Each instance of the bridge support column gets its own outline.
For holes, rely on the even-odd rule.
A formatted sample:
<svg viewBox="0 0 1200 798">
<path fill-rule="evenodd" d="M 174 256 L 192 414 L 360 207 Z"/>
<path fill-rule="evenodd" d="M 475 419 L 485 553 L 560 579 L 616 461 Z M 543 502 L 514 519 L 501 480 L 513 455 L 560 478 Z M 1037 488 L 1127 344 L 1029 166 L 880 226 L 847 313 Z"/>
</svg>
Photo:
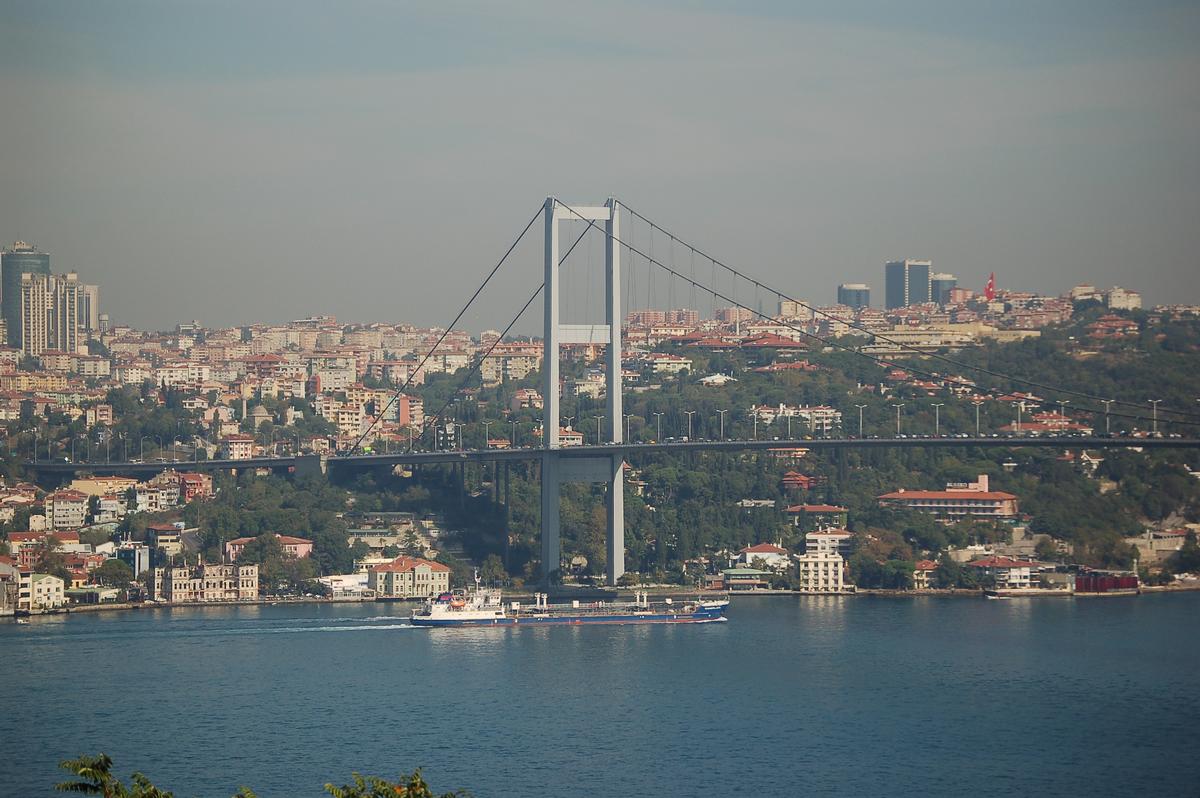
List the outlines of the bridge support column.
<svg viewBox="0 0 1200 798">
<path fill-rule="evenodd" d="M 541 463 L 541 515 L 542 559 L 543 578 L 547 585 L 552 584 L 560 578 L 561 551 L 560 534 L 560 516 L 559 512 L 560 486 L 557 454 L 548 452 L 543 455 Z"/>
<path fill-rule="evenodd" d="M 624 462 L 622 457 L 613 456 L 611 465 L 612 477 L 608 486 L 607 505 L 607 580 L 609 585 L 615 585 L 625 571 L 624 562 L 625 551 L 624 540 L 623 469 Z"/>
<path fill-rule="evenodd" d="M 544 205 L 545 241 L 543 396 L 543 445 L 547 448 L 542 460 L 542 541 L 543 567 L 548 581 L 560 568 L 559 484 L 565 481 L 601 482 L 607 485 L 607 578 L 612 585 L 624 572 L 623 461 L 620 456 L 605 456 L 582 459 L 559 459 L 560 409 L 559 358 L 561 344 L 602 344 L 606 346 L 606 430 L 608 443 L 621 443 L 623 428 L 622 383 L 622 334 L 619 205 L 612 197 L 602 206 L 570 207 L 549 196 Z M 559 298 L 561 288 L 558 226 L 560 222 L 603 223 L 605 235 L 605 324 L 561 324 Z"/>
<path fill-rule="evenodd" d="M 509 461 L 505 461 L 503 470 L 504 486 L 503 511 L 504 543 L 504 564 L 506 571 L 510 566 L 510 552 L 511 530 L 510 521 L 511 517 L 510 510 L 510 465 Z"/>
</svg>

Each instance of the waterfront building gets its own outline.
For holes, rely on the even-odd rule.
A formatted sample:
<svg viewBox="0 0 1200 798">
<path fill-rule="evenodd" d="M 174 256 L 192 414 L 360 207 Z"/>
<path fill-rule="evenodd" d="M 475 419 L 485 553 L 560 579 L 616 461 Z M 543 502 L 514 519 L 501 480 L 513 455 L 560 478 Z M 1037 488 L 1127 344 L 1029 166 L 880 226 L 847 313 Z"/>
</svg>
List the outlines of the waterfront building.
<svg viewBox="0 0 1200 798">
<path fill-rule="evenodd" d="M 223 602 L 253 600 L 259 596 L 259 576 L 258 565 L 223 565 L 203 564 L 198 566 L 169 567 L 152 569 L 152 577 L 149 581 L 149 596 L 150 600 L 176 603 Z"/>
<path fill-rule="evenodd" d="M 762 567 L 773 571 L 786 570 L 790 564 L 790 554 L 788 550 L 780 546 L 767 543 L 762 543 L 743 548 L 739 553 L 739 562 L 748 566 L 756 567 L 755 562 L 762 562 Z"/>
<path fill-rule="evenodd" d="M 0 255 L 0 313 L 7 326 L 7 342 L 10 347 L 21 348 L 21 320 L 22 276 L 26 274 L 50 276 L 50 256 L 32 245 L 22 241 L 17 241 Z"/>
<path fill-rule="evenodd" d="M 845 569 L 845 558 L 842 553 L 848 553 L 851 537 L 851 533 L 843 529 L 824 529 L 811 532 L 805 535 L 806 545 L 805 554 L 797 558 L 798 591 L 805 593 L 839 593 L 846 592 Z"/>
<path fill-rule="evenodd" d="M 954 520 L 970 517 L 1001 519 L 1015 518 L 1018 512 L 1018 498 L 1011 493 L 990 490 L 988 475 L 980 475 L 977 481 L 972 483 L 950 483 L 944 491 L 910 490 L 902 489 L 878 496 L 880 504 L 902 506 L 931 513 L 941 520 Z"/>
<path fill-rule="evenodd" d="M 921 260 L 905 259 L 887 262 L 885 266 L 885 305 L 887 309 L 892 309 L 925 303 L 931 300 L 930 288 L 932 264 L 930 260 Z"/>
<path fill-rule="evenodd" d="M 142 544 L 130 542 L 121 545 L 116 551 L 116 559 L 126 563 L 131 568 L 135 579 L 151 567 L 151 551 L 149 546 Z"/>
<path fill-rule="evenodd" d="M 769 587 L 769 579 L 772 575 L 770 571 L 749 567 L 736 567 L 722 570 L 721 580 L 710 582 L 711 587 L 732 592 L 753 590 Z"/>
<path fill-rule="evenodd" d="M 309 556 L 312 552 L 313 542 L 307 539 L 275 533 L 275 537 L 278 541 L 283 551 L 286 556 L 301 559 Z M 253 535 L 230 540 L 225 543 L 225 553 L 226 559 L 232 562 L 237 561 L 247 545 L 256 539 Z"/>
<path fill-rule="evenodd" d="M 65 604 L 65 585 L 64 580 L 54 575 L 22 570 L 20 577 L 17 608 L 20 611 L 41 611 L 55 609 L 61 607 Z"/>
<path fill-rule="evenodd" d="M 996 588 L 1008 590 L 1017 589 L 1028 589 L 1032 587 L 1032 575 L 1037 563 L 998 556 L 994 556 L 967 563 L 968 567 L 974 568 L 983 577 L 990 577 L 994 582 Z"/>
<path fill-rule="evenodd" d="M 368 576 L 364 573 L 353 573 L 351 574 L 340 574 L 318 577 L 317 581 L 328 590 L 328 596 L 332 598 L 362 598 L 369 595 Z"/>
<path fill-rule="evenodd" d="M 931 560 L 923 559 L 915 563 L 913 575 L 913 588 L 917 590 L 926 590 L 932 588 L 932 576 L 937 567 L 937 563 Z"/>
<path fill-rule="evenodd" d="M 368 588 L 380 597 L 413 598 L 421 598 L 435 596 L 450 590 L 450 568 L 443 564 L 415 557 L 401 556 L 386 563 L 374 566 L 367 572 Z"/>
<path fill-rule="evenodd" d="M 870 307 L 870 286 L 863 283 L 845 283 L 839 285 L 837 291 L 837 303 L 857 310 Z"/>
<path fill-rule="evenodd" d="M 0 616 L 12 615 L 16 611 L 20 587 L 20 570 L 12 558 L 4 555 L 0 555 Z"/>
</svg>

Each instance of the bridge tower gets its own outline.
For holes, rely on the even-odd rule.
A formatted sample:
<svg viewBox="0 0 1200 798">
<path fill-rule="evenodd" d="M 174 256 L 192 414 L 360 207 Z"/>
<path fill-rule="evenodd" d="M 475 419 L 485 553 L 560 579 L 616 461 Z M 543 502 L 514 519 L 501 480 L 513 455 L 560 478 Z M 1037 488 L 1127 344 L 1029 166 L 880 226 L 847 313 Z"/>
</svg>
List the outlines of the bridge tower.
<svg viewBox="0 0 1200 798">
<path fill-rule="evenodd" d="M 542 560 L 547 582 L 552 582 L 559 574 L 561 558 L 559 501 L 561 484 L 569 482 L 601 482 L 607 486 L 607 582 L 613 586 L 624 572 L 623 457 L 617 454 L 586 457 L 564 457 L 560 446 L 560 345 L 574 343 L 607 344 L 606 371 L 605 441 L 612 443 L 622 443 L 622 348 L 620 295 L 619 203 L 610 197 L 603 206 L 583 207 L 567 206 L 549 196 L 544 204 L 545 246 L 543 393 L 544 401 L 543 437 L 544 451 L 541 464 L 541 514 Z M 560 256 L 559 225 L 560 221 L 603 222 L 606 235 L 605 254 L 605 324 L 564 324 L 560 319 Z"/>
</svg>

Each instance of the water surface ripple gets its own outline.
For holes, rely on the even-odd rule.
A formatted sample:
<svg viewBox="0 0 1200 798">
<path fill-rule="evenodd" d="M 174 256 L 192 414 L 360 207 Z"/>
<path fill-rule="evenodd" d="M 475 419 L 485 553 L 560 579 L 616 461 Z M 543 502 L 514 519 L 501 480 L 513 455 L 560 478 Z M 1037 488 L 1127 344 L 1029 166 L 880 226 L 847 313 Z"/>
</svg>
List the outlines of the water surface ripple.
<svg viewBox="0 0 1200 798">
<path fill-rule="evenodd" d="M 37 618 L 30 625 L 0 624 L 5 697 L 0 714 L 0 796 L 50 796 L 58 760 L 86 752 L 108 752 L 123 775 L 139 769 L 181 797 L 224 798 L 245 783 L 265 798 L 322 795 L 321 785 L 356 771 L 389 776 L 420 766 L 436 789 L 470 788 L 476 796 L 925 795 L 1196 795 L 1200 777 L 1193 724 L 1200 715 L 1200 593 L 1119 599 L 1020 600 L 736 597 L 726 625 L 443 630 L 412 629 L 398 604 L 195 608 Z"/>
</svg>

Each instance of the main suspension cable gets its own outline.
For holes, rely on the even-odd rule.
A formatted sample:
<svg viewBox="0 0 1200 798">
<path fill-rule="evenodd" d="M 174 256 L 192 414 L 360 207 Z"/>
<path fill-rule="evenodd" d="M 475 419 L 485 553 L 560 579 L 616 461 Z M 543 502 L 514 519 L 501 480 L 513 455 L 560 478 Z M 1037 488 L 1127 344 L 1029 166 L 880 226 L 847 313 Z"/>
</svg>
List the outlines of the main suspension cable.
<svg viewBox="0 0 1200 798">
<path fill-rule="evenodd" d="M 653 229 L 657 229 L 712 263 L 725 269 L 733 275 L 742 279 L 792 302 L 816 316 L 820 316 L 837 321 L 879 340 L 922 356 L 931 358 L 965 370 L 973 371 L 1015 383 L 1062 395 L 1067 395 L 1102 403 L 1111 401 L 1115 404 L 1141 408 L 1140 404 L 1126 400 L 1110 399 L 1070 389 L 1061 388 L 1043 383 L 998 372 L 983 366 L 972 365 L 937 353 L 929 353 L 898 340 L 890 338 L 855 322 L 849 321 L 795 298 L 752 277 L 718 259 L 661 227 L 634 209 L 622 202 L 623 207 Z M 1168 408 L 1160 408 L 1160 412 L 1168 412 L 1189 418 L 1200 419 L 1200 415 L 1186 411 Z"/>
<path fill-rule="evenodd" d="M 523 239 L 543 212 L 543 208 L 539 207 L 525 227 L 458 313 L 442 333 L 433 346 L 422 359 L 416 369 L 412 370 L 404 382 L 392 395 L 382 411 L 376 413 L 367 428 L 358 437 L 349 451 L 344 453 L 344 456 L 350 456 L 356 453 L 361 444 L 409 386 L 417 374 L 421 373 L 426 363 L 462 318 Z"/>
</svg>

